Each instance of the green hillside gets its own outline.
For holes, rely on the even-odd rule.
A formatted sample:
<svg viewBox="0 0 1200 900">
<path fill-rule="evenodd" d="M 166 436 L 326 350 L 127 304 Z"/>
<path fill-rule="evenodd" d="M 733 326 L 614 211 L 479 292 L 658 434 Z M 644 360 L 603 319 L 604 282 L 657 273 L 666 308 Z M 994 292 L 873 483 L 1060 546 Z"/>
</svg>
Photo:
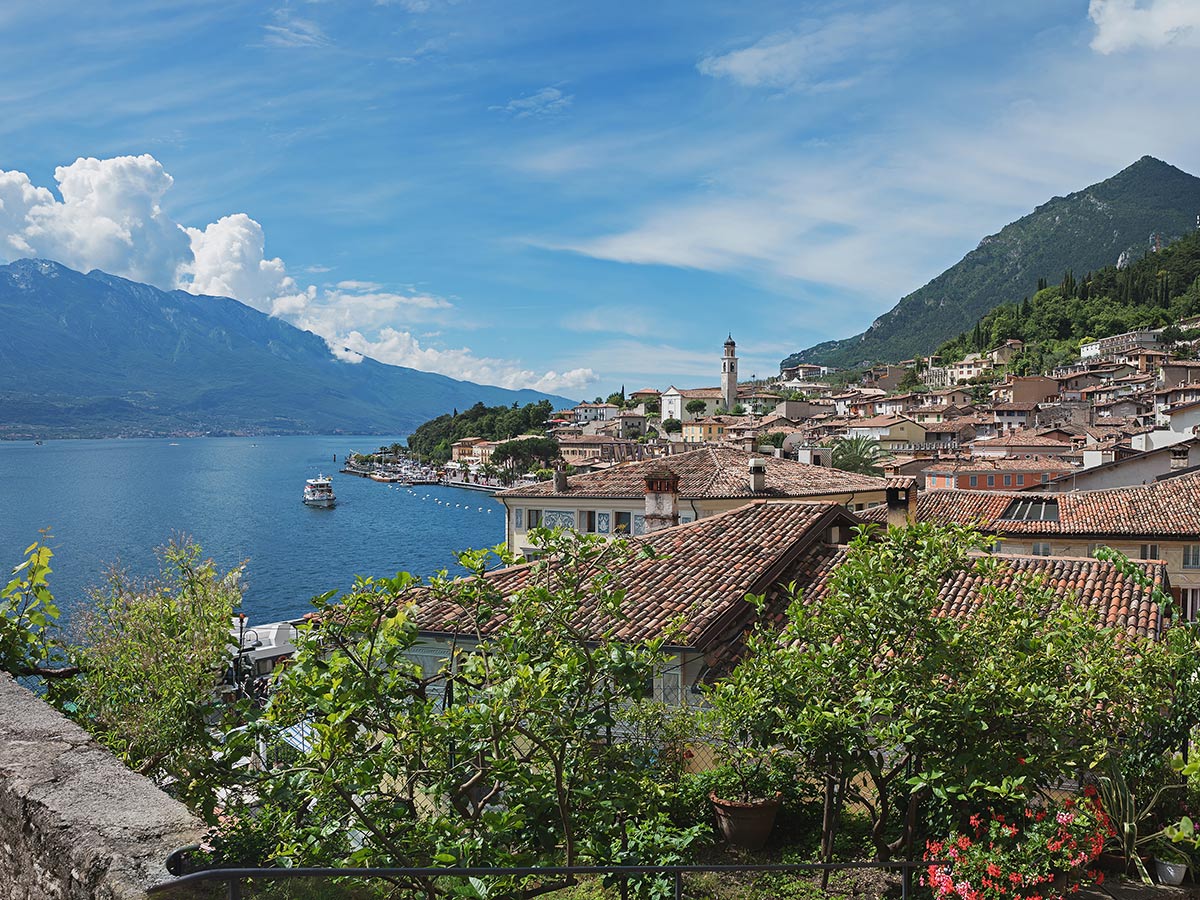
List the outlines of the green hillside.
<svg viewBox="0 0 1200 900">
<path fill-rule="evenodd" d="M 1158 234 L 1164 243 L 1194 230 L 1200 209 L 1200 179 L 1147 155 L 1111 178 L 1065 197 L 1056 197 L 983 241 L 957 264 L 901 300 L 896 307 L 876 320 L 866 332 L 847 339 L 822 343 L 787 357 L 782 366 L 805 362 L 852 367 L 868 362 L 900 360 L 929 353 L 939 344 L 972 327 L 979 318 L 1001 304 L 1018 302 L 1037 291 L 1039 278 L 1057 279 L 1064 271 L 1087 272 L 1115 264 L 1122 255 L 1136 259 L 1152 247 Z"/>
<path fill-rule="evenodd" d="M 490 407 L 478 403 L 460 413 L 456 410 L 451 414 L 445 414 L 420 425 L 407 439 L 409 449 L 423 458 L 438 462 L 445 462 L 451 458 L 451 445 L 456 441 L 469 437 L 477 437 L 493 441 L 503 441 L 528 433 L 543 433 L 546 423 L 555 409 L 548 399 L 520 407 L 515 404 Z"/>
<path fill-rule="evenodd" d="M 1028 344 L 1009 369 L 1017 374 L 1037 373 L 1077 358 L 1080 343 L 1144 327 L 1168 327 L 1167 339 L 1183 337 L 1173 326 L 1182 317 L 1200 315 L 1200 232 L 1194 231 L 1160 252 L 1150 253 L 1122 270 L 1112 266 L 1078 277 L 1068 271 L 1058 284 L 1046 287 L 1018 303 L 1002 305 L 983 317 L 974 327 L 942 345 L 938 352 L 946 362 L 962 358 L 966 353 L 985 350 L 1013 337 Z"/>
</svg>

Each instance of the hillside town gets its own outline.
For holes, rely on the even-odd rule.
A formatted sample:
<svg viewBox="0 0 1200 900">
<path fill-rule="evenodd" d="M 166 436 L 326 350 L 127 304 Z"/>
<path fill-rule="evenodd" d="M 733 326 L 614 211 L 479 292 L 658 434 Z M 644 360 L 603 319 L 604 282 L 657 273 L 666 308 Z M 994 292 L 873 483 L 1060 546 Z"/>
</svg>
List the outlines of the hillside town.
<svg viewBox="0 0 1200 900">
<path fill-rule="evenodd" d="M 1006 368 L 1022 346 L 1016 340 L 944 365 L 936 357 L 871 368 L 849 381 L 845 373 L 817 365 L 790 365 L 769 381 L 740 382 L 736 343 L 730 335 L 719 358 L 719 386 L 650 388 L 556 411 L 546 425 L 561 450 L 554 477 L 535 482 L 530 474 L 497 495 L 507 508 L 507 542 L 514 552 L 533 554 L 527 535 L 536 526 L 567 526 L 591 533 L 640 535 L 730 510 L 757 499 L 800 500 L 839 504 L 863 521 L 977 523 L 996 536 L 999 553 L 1041 557 L 1088 557 L 1108 545 L 1133 559 L 1162 561 L 1164 579 L 1188 619 L 1200 613 L 1200 362 L 1189 359 L 1191 347 L 1163 342 L 1163 329 L 1145 329 L 1083 343 L 1076 363 L 1038 375 L 1012 375 Z M 450 467 L 468 477 L 483 470 L 497 474 L 489 455 L 501 442 L 468 437 L 453 444 Z M 857 448 L 859 456 L 843 471 L 834 466 L 838 446 Z"/>
</svg>

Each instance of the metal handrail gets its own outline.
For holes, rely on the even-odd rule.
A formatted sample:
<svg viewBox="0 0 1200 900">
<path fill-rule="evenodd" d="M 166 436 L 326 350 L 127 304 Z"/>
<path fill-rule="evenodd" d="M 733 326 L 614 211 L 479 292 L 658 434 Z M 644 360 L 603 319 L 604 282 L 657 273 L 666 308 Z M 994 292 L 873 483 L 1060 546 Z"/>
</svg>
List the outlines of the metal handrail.
<svg viewBox="0 0 1200 900">
<path fill-rule="evenodd" d="M 438 867 L 359 867 L 331 868 L 321 867 L 204 869 L 148 888 L 148 893 L 160 893 L 184 886 L 217 881 L 226 882 L 229 900 L 242 900 L 242 880 L 254 878 L 268 881 L 306 878 L 321 879 L 344 878 L 410 878 L 415 879 L 598 875 L 632 876 L 641 875 L 672 875 L 675 900 L 683 899 L 683 875 L 691 873 L 722 873 L 763 872 L 794 873 L 844 870 L 893 869 L 903 870 L 902 893 L 904 900 L 908 899 L 911 877 L 910 870 L 936 865 L 952 865 L 952 860 L 921 861 L 874 861 L 790 864 L 780 863 L 710 865 L 698 864 L 619 866 L 479 867 L 456 868 Z"/>
</svg>

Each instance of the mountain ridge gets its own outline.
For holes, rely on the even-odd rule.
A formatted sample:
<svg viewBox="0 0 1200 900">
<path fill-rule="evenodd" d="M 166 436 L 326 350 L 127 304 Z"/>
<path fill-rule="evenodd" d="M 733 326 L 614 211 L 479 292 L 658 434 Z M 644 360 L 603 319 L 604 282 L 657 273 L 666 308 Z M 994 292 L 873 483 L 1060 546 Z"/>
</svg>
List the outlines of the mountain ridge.
<svg viewBox="0 0 1200 900">
<path fill-rule="evenodd" d="M 1079 274 L 1113 264 L 1139 247 L 1147 248 L 1157 232 L 1165 244 L 1194 228 L 1200 208 L 1200 179 L 1148 154 L 1109 178 L 1063 196 L 1055 196 L 993 234 L 984 236 L 960 261 L 903 298 L 893 308 L 876 319 L 866 331 L 846 339 L 823 342 L 785 357 L 781 367 L 803 362 L 850 367 L 876 362 L 893 362 L 927 353 L 969 328 L 985 314 L 1004 303 L 1018 302 L 1035 292 L 1039 277 L 1057 281 L 1068 268 Z"/>
<path fill-rule="evenodd" d="M 369 359 L 350 364 L 335 358 L 323 339 L 230 298 L 166 291 L 96 270 L 83 274 L 51 260 L 24 259 L 0 267 L 0 417 L 0 437 L 159 435 L 194 433 L 405 433 L 432 417 L 479 402 L 493 405 L 551 400 L 556 406 L 575 401 L 539 392 L 482 385 Z"/>
</svg>

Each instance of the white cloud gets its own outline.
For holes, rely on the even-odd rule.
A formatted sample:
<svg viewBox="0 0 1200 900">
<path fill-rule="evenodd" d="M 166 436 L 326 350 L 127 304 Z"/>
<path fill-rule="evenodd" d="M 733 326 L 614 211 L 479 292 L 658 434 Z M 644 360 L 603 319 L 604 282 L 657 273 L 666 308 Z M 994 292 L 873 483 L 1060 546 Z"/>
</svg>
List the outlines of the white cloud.
<svg viewBox="0 0 1200 900">
<path fill-rule="evenodd" d="M 264 312 L 271 312 L 274 298 L 295 292 L 297 284 L 287 274 L 284 262 L 280 258 L 265 259 L 265 237 L 261 225 L 243 212 L 222 218 L 203 229 L 187 228 L 193 257 L 192 262 L 181 267 L 181 275 L 192 279 L 180 284 L 193 293 L 236 298 Z"/>
<path fill-rule="evenodd" d="M 1098 52 L 1105 54 L 1137 47 L 1160 48 L 1170 45 L 1200 47 L 1200 3 L 1195 0 L 1152 0 L 1142 5 L 1135 0 L 1091 0 L 1088 13 L 1097 30 L 1090 46 Z"/>
<path fill-rule="evenodd" d="M 373 341 L 356 330 L 348 332 L 337 344 L 335 354 L 344 359 L 351 359 L 356 355 L 366 356 L 391 364 L 451 375 L 456 378 L 515 389 L 524 388 L 557 393 L 577 393 L 600 379 L 591 368 L 578 368 L 560 373 L 551 370 L 542 374 L 519 367 L 508 361 L 475 356 L 469 348 L 441 350 L 422 346 L 411 332 L 385 327 Z"/>
<path fill-rule="evenodd" d="M 318 24 L 310 20 L 293 17 L 283 11 L 278 11 L 276 15 L 277 23 L 264 25 L 264 43 L 269 46 L 284 48 L 320 47 L 329 44 L 329 39 Z"/>
<path fill-rule="evenodd" d="M 62 202 L 46 189 L 32 187 L 23 173 L 3 173 L 4 183 L 8 185 L 5 206 L 14 206 L 0 221 L 5 229 L 2 246 L 13 248 L 20 255 L 46 256 L 80 270 L 96 268 L 154 284 L 173 283 L 179 260 L 188 253 L 188 235 L 161 210 L 160 200 L 174 182 L 154 157 L 146 155 L 107 159 L 81 158 L 54 171 Z"/>
<path fill-rule="evenodd" d="M 402 326 L 418 323 L 451 324 L 454 305 L 449 299 L 414 289 L 394 290 L 373 281 L 345 279 L 324 288 L 296 283 L 281 258 L 266 256 L 266 238 L 261 224 L 242 212 L 226 216 L 200 229 L 175 223 L 160 204 L 174 180 L 151 155 L 81 160 L 55 170 L 61 201 L 49 189 L 34 185 L 24 172 L 0 170 L 0 263 L 24 257 L 48 257 L 83 272 L 94 268 L 166 289 L 182 288 L 193 293 L 231 297 L 324 337 L 337 358 L 356 363 L 363 354 L 388 362 L 504 387 L 572 391 L 597 379 L 592 370 L 538 373 L 511 361 L 477 357 L 468 349 L 423 348 Z"/>
<path fill-rule="evenodd" d="M 530 95 L 512 99 L 503 105 L 489 107 L 489 110 L 506 112 L 516 118 L 543 117 L 555 115 L 567 111 L 574 99 L 574 95 L 564 93 L 556 87 L 547 86 Z"/>
<path fill-rule="evenodd" d="M 4 241 L 0 245 L 0 259 L 38 255 L 25 233 L 29 211 L 35 207 L 51 205 L 54 201 L 53 195 L 47 189 L 34 186 L 25 173 L 14 171 L 0 171 L 0 234 Z"/>
<path fill-rule="evenodd" d="M 633 307 L 621 306 L 619 307 L 594 307 L 582 310 L 574 311 L 560 323 L 563 328 L 576 332 L 595 333 L 624 334 L 634 336 L 648 336 L 654 333 L 661 325 L 643 310 Z"/>
<path fill-rule="evenodd" d="M 846 87 L 856 82 L 866 67 L 884 57 L 900 44 L 911 29 L 912 14 L 902 6 L 879 12 L 862 15 L 841 14 L 819 21 L 807 22 L 793 30 L 768 35 L 749 47 L 702 59 L 696 66 L 701 73 L 714 77 L 726 78 L 744 86 L 808 90 Z"/>
</svg>

